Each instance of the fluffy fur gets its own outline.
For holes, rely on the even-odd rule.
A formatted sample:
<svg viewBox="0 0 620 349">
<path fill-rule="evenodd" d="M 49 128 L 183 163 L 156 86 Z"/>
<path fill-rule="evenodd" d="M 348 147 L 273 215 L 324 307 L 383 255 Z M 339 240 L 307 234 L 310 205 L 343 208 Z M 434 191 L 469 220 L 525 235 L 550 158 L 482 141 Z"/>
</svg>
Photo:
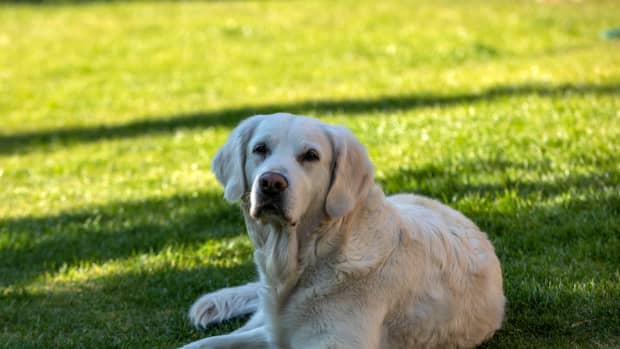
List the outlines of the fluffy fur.
<svg viewBox="0 0 620 349">
<path fill-rule="evenodd" d="M 195 325 L 203 327 L 242 314 L 255 313 L 244 326 L 230 334 L 206 338 L 190 344 L 184 348 L 323 348 L 327 349 L 354 348 L 470 348 L 491 337 L 502 324 L 505 299 L 503 293 L 500 263 L 487 236 L 462 214 L 434 200 L 410 194 L 402 194 L 386 197 L 373 178 L 373 169 L 365 149 L 346 128 L 328 125 L 314 119 L 286 114 L 254 116 L 241 123 L 215 157 L 213 167 L 217 178 L 225 186 L 225 198 L 230 201 L 239 201 L 254 248 L 254 260 L 258 269 L 259 281 L 242 286 L 223 289 L 203 296 L 191 307 L 189 316 Z M 262 210 L 265 199 L 260 195 L 259 177 L 267 171 L 281 173 L 289 182 L 275 212 Z M 305 160 L 308 148 L 318 153 L 319 159 Z M 264 153 L 255 149 L 260 143 L 268 150 Z"/>
</svg>

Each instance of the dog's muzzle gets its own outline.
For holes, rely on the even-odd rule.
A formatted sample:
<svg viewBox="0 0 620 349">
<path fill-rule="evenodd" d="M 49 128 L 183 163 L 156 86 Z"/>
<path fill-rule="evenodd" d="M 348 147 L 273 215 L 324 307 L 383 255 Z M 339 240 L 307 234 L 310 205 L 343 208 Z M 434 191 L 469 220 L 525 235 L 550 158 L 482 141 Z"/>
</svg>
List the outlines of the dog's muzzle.
<svg viewBox="0 0 620 349">
<path fill-rule="evenodd" d="M 255 218 L 259 218 L 266 215 L 271 215 L 287 219 L 283 208 L 285 195 L 287 191 L 289 183 L 286 177 L 282 174 L 270 171 L 262 174 L 258 179 L 258 189 L 255 196 L 255 201 L 253 208 L 252 216 Z"/>
</svg>

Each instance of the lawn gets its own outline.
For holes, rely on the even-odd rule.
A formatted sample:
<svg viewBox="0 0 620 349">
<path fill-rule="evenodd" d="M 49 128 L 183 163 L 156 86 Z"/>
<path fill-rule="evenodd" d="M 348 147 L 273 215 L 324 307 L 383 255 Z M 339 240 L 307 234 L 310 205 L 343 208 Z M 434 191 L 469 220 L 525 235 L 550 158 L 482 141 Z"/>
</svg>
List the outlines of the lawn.
<svg viewBox="0 0 620 349">
<path fill-rule="evenodd" d="M 209 166 L 214 154 L 238 121 L 255 113 L 289 111 L 348 126 L 366 144 L 376 168 L 376 179 L 388 193 L 410 191 L 432 196 L 468 214 L 490 237 L 502 262 L 508 303 L 505 326 L 484 348 L 620 348 L 620 40 L 603 40 L 600 32 L 620 25 L 618 2 L 591 1 L 259 1 L 14 3 L 0 3 L 0 348 L 171 348 L 208 335 L 226 332 L 242 323 L 235 320 L 205 331 L 194 330 L 185 316 L 189 306 L 201 293 L 253 280 L 252 250 L 238 208 L 226 203 Z"/>
</svg>

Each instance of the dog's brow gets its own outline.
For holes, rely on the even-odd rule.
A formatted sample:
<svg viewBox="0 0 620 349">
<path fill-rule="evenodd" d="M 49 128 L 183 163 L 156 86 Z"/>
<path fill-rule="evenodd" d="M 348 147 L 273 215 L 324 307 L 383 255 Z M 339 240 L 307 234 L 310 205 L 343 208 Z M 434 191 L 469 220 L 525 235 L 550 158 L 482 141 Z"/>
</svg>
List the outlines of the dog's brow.
<svg viewBox="0 0 620 349">
<path fill-rule="evenodd" d="M 250 145 L 253 147 L 258 144 L 261 143 L 263 143 L 269 146 L 272 146 L 275 142 L 276 144 L 275 139 L 272 135 L 268 134 L 263 134 L 259 136 L 254 140 L 253 139 Z"/>
<path fill-rule="evenodd" d="M 320 151 L 322 150 L 322 148 L 320 144 L 318 143 L 306 141 L 302 141 L 300 144 L 299 149 L 296 149 L 300 152 L 303 152 L 308 150 L 310 149 L 314 149 Z"/>
</svg>

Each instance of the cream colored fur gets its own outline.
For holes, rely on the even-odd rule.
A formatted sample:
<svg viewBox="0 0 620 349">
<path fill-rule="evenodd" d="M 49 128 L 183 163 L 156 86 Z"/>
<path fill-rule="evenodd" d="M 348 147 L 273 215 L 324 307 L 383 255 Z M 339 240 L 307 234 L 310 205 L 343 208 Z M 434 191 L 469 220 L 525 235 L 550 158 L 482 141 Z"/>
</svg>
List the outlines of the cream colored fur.
<svg viewBox="0 0 620 349">
<path fill-rule="evenodd" d="M 462 214 L 434 200 L 410 194 L 402 194 L 386 197 L 374 182 L 372 165 L 364 148 L 349 131 L 341 127 L 328 125 L 314 119 L 286 114 L 253 116 L 241 123 L 233 132 L 214 160 L 214 173 L 225 188 L 225 199 L 240 202 L 249 235 L 255 247 L 254 257 L 260 281 L 242 286 L 223 289 L 203 296 L 191 307 L 189 315 L 194 324 L 203 327 L 241 314 L 255 313 L 246 325 L 227 335 L 211 337 L 189 344 L 184 348 L 320 348 L 329 349 L 462 348 L 473 347 L 491 337 L 502 324 L 505 299 L 503 293 L 500 263 L 485 233 Z M 289 182 L 281 216 L 255 216 L 258 197 L 257 178 L 267 171 L 275 171 L 286 176 Z M 309 148 L 317 150 L 321 160 L 313 162 L 302 161 L 300 156 Z M 258 142 L 266 143 L 271 151 L 265 156 L 257 156 L 252 150 Z"/>
</svg>

